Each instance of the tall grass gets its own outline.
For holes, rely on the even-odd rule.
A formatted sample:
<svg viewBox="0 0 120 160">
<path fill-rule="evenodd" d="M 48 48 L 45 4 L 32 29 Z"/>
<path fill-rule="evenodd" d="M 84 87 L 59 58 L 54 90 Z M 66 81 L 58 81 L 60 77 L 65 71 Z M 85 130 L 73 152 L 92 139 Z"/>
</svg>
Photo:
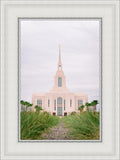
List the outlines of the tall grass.
<svg viewBox="0 0 120 160">
<path fill-rule="evenodd" d="M 63 117 L 63 121 L 66 125 L 66 127 L 68 127 L 70 131 L 69 134 L 70 132 L 70 139 L 83 140 L 98 140 L 99 138 L 99 113 L 95 112 L 91 112 L 87 111 L 80 114 L 77 114 L 71 115 L 67 117 Z"/>
<path fill-rule="evenodd" d="M 58 124 L 59 120 L 59 117 L 53 116 L 52 117 L 49 113 L 45 112 L 21 112 L 21 140 L 30 140 L 41 139 L 41 134 L 45 132 L 46 130 L 47 129 L 54 126 Z"/>
</svg>

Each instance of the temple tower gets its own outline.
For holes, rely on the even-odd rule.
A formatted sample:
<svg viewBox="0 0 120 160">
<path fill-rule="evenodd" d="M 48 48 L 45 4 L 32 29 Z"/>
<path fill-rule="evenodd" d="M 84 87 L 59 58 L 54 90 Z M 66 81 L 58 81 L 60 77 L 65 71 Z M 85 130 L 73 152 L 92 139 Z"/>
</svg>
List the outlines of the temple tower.
<svg viewBox="0 0 120 160">
<path fill-rule="evenodd" d="M 62 68 L 61 55 L 61 45 L 59 45 L 59 56 L 58 65 L 58 69 L 54 78 L 54 86 L 52 90 L 50 91 L 57 91 L 55 90 L 59 91 L 63 91 L 64 89 L 64 92 L 69 92 L 69 91 L 66 86 L 66 79 Z"/>
</svg>

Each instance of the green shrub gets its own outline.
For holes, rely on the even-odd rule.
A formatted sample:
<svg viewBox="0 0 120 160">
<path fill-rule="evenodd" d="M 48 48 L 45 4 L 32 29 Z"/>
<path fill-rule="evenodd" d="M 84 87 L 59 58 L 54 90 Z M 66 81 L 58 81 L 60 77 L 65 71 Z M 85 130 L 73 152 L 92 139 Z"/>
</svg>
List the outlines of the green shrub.
<svg viewBox="0 0 120 160">
<path fill-rule="evenodd" d="M 75 110 L 74 112 L 71 112 L 71 115 L 75 115 L 76 114 Z"/>
<path fill-rule="evenodd" d="M 45 132 L 45 130 L 58 124 L 59 120 L 59 117 L 55 116 L 51 116 L 48 112 L 21 112 L 21 140 L 25 140 L 30 139 L 30 140 L 41 139 L 41 134 Z"/>
<path fill-rule="evenodd" d="M 71 139 L 82 140 L 98 140 L 99 138 L 99 113 L 97 112 L 93 112 L 85 111 L 87 112 L 83 112 L 80 114 L 71 115 L 65 118 L 63 118 L 63 120 L 66 125 L 70 130 L 70 135 Z"/>
</svg>

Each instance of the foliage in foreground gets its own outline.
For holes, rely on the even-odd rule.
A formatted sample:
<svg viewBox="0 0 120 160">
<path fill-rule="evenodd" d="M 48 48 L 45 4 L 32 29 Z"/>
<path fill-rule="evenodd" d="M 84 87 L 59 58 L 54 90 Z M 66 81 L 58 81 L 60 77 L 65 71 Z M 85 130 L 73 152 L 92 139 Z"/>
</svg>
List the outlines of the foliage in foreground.
<svg viewBox="0 0 120 160">
<path fill-rule="evenodd" d="M 41 134 L 45 132 L 46 130 L 47 129 L 54 126 L 58 124 L 59 120 L 59 117 L 55 116 L 51 116 L 48 112 L 21 112 L 21 140 L 28 140 L 28 139 L 30 140 L 41 139 Z"/>
<path fill-rule="evenodd" d="M 62 118 L 63 121 L 70 130 L 70 136 L 71 138 L 69 139 L 84 140 L 99 140 L 99 112 L 93 112 L 85 111 L 87 112 L 83 112 L 80 114 L 76 114 L 65 117 Z"/>
<path fill-rule="evenodd" d="M 35 106 L 36 112 L 40 112 L 42 109 L 42 107 L 37 105 Z"/>
<path fill-rule="evenodd" d="M 34 105 L 26 101 L 21 100 L 20 102 L 21 106 L 21 111 L 28 111 L 28 107 L 29 109 Z"/>
</svg>

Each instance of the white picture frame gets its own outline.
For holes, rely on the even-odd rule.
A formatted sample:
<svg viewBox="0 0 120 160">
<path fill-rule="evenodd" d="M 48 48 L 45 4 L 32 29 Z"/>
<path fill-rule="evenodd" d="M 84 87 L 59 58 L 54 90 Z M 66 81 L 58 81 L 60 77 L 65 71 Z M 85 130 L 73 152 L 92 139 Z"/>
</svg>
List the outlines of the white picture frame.
<svg viewBox="0 0 120 160">
<path fill-rule="evenodd" d="M 119 150 L 119 119 L 119 53 L 119 9 L 120 9 L 118 0 L 104 0 L 106 1 L 98 0 L 94 1 L 90 0 L 66 1 L 56 1 L 26 0 L 13 0 L 9 1 L 3 0 L 1 2 L 1 71 L 1 159 L 5 160 L 12 159 L 32 159 L 30 160 L 37 159 L 109 159 L 118 160 L 120 155 Z M 31 18 L 44 17 L 52 17 L 85 18 L 102 18 L 102 142 L 97 142 L 95 143 L 89 142 L 58 143 L 57 142 L 53 143 L 47 143 L 18 142 L 18 76 L 19 72 L 18 71 L 18 18 L 22 17 L 26 18 L 33 17 Z"/>
</svg>

